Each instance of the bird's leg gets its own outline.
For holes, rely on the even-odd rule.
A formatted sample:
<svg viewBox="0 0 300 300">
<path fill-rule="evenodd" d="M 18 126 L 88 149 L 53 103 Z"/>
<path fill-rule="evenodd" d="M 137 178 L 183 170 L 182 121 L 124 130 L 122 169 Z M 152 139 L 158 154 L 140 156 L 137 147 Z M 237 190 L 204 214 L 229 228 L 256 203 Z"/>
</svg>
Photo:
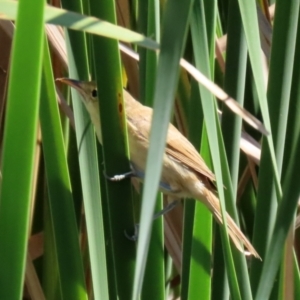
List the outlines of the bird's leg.
<svg viewBox="0 0 300 300">
<path fill-rule="evenodd" d="M 177 206 L 179 202 L 178 200 L 175 200 L 170 203 L 163 209 L 157 213 L 153 215 L 152 221 L 156 220 L 156 219 L 172 210 Z M 133 241 L 137 241 L 139 233 L 139 228 L 140 224 L 138 223 L 136 223 L 134 227 L 134 233 L 133 235 L 129 235 L 125 229 L 124 233 L 125 235 L 129 240 Z"/>
<path fill-rule="evenodd" d="M 164 208 L 160 211 L 158 213 L 154 214 L 153 219 L 154 220 L 164 215 L 175 208 L 179 203 L 179 200 L 175 200 L 170 203 Z"/>
</svg>

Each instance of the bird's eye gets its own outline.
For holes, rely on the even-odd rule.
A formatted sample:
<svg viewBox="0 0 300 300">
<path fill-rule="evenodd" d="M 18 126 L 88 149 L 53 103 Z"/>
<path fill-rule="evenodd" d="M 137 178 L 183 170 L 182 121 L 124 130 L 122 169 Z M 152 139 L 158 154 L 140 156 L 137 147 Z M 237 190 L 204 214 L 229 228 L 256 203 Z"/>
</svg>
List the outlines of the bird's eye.
<svg viewBox="0 0 300 300">
<path fill-rule="evenodd" d="M 97 91 L 98 90 L 94 89 L 92 91 L 92 97 L 95 98 L 97 97 Z"/>
</svg>

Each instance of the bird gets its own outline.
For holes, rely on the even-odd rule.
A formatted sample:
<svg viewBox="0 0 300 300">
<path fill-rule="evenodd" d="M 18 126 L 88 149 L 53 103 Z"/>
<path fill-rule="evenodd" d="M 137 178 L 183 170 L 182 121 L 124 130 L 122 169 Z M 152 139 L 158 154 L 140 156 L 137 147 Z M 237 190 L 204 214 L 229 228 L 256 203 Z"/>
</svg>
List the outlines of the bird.
<svg viewBox="0 0 300 300">
<path fill-rule="evenodd" d="M 162 171 L 160 181 L 160 190 L 165 194 L 173 197 L 177 199 L 194 198 L 205 204 L 219 224 L 223 224 L 221 212 L 220 202 L 216 194 L 215 187 L 215 176 L 196 149 L 191 143 L 175 126 L 170 123 L 168 129 Z M 142 104 L 131 96 L 129 92 L 123 89 L 130 154 L 130 162 L 134 175 L 142 180 L 146 165 L 147 154 L 149 146 L 149 140 L 153 109 Z M 78 91 L 93 123 L 98 141 L 102 144 L 101 126 L 96 82 L 90 81 L 83 81 L 66 78 L 60 78 L 56 80 L 72 87 Z M 236 247 L 240 251 L 261 259 L 259 255 L 253 246 L 226 211 L 226 218 L 229 236 Z"/>
</svg>

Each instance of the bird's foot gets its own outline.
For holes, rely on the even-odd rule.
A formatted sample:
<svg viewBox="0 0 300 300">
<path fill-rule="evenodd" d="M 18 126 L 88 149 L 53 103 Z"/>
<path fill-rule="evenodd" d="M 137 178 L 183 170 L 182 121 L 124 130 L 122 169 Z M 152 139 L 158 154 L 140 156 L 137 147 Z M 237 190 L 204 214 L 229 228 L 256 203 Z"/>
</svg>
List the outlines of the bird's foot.
<svg viewBox="0 0 300 300">
<path fill-rule="evenodd" d="M 134 229 L 134 233 L 133 235 L 129 234 L 126 230 L 124 232 L 125 236 L 128 240 L 136 242 L 138 240 L 139 230 L 139 224 L 135 224 Z"/>
<path fill-rule="evenodd" d="M 106 174 L 105 171 L 103 172 L 106 179 L 116 182 L 119 181 L 129 178 L 136 177 L 141 177 L 141 172 L 138 171 L 135 167 L 133 163 L 131 161 L 130 166 L 131 170 L 130 171 L 123 174 L 118 174 L 111 177 Z"/>
<path fill-rule="evenodd" d="M 132 171 L 128 172 L 123 174 L 115 175 L 111 177 L 109 176 L 104 172 L 103 172 L 106 179 L 111 180 L 109 181 L 114 181 L 114 182 L 123 180 L 127 178 L 130 178 L 135 176 L 135 173 Z"/>
</svg>

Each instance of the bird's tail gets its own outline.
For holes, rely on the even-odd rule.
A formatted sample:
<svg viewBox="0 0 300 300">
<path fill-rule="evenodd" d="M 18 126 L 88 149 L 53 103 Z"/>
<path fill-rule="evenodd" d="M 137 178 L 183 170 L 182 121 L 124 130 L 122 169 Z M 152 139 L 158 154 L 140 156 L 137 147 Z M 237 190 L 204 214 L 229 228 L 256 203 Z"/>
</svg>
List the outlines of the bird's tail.
<svg viewBox="0 0 300 300">
<path fill-rule="evenodd" d="M 247 238 L 245 236 L 238 227 L 234 221 L 229 215 L 230 214 L 226 213 L 226 218 L 228 229 L 228 233 L 231 239 L 237 248 L 239 250 L 244 253 L 245 253 L 245 251 L 242 246 L 242 244 L 243 244 L 247 251 L 252 255 L 259 259 L 261 259 L 259 255 L 254 248 Z M 221 224 L 223 223 L 222 218 L 219 199 L 216 196 L 213 192 L 206 188 L 204 188 L 202 199 L 203 199 L 203 195 L 206 199 L 208 207 L 213 214 L 217 222 Z"/>
</svg>

